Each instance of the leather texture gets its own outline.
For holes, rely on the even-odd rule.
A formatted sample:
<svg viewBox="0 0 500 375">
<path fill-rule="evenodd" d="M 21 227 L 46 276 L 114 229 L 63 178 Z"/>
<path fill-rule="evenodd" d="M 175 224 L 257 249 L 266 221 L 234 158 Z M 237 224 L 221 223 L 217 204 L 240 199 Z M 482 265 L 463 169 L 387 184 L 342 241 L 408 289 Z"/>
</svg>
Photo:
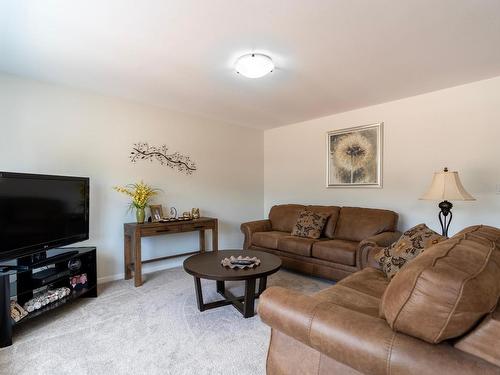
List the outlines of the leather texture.
<svg viewBox="0 0 500 375">
<path fill-rule="evenodd" d="M 271 223 L 272 230 L 277 231 L 286 232 L 290 235 L 294 226 L 297 221 L 299 214 L 305 207 L 304 205 L 292 204 L 287 204 L 285 205 L 276 205 L 272 207 L 269 213 L 269 219 Z"/>
<path fill-rule="evenodd" d="M 376 235 L 370 237 L 360 242 L 359 247 L 357 254 L 357 263 L 361 269 L 367 267 L 368 265 L 375 268 L 381 268 L 379 262 L 375 261 L 374 256 L 385 247 L 389 246 L 395 242 L 401 237 L 402 233 L 398 231 L 391 232 L 383 232 Z M 374 248 L 377 251 L 373 251 Z"/>
<path fill-rule="evenodd" d="M 417 337 L 430 343 L 438 343 L 444 340 L 457 337 L 469 331 L 478 321 L 495 308 L 500 296 L 500 229 L 484 226 L 470 227 L 449 239 L 430 247 L 395 275 L 385 292 L 381 307 L 381 312 L 391 327 L 396 331 Z"/>
<path fill-rule="evenodd" d="M 342 363 L 337 361 L 310 347 L 277 330 L 273 329 L 271 333 L 270 348 L 267 359 L 266 373 L 274 375 L 360 375 L 361 373 Z"/>
<path fill-rule="evenodd" d="M 494 312 L 490 313 L 480 324 L 479 326 L 464 337 L 459 340 L 455 345 L 456 348 L 479 357 L 500 367 L 500 304 Z"/>
<path fill-rule="evenodd" d="M 301 255 L 307 257 L 311 257 L 311 250 L 312 246 L 316 241 L 315 239 L 305 238 L 293 236 L 285 236 L 287 237 L 282 237 L 278 239 L 278 244 L 277 248 L 282 251 L 289 252 L 294 254 Z"/>
<path fill-rule="evenodd" d="M 380 303 L 384 292 L 389 282 L 383 273 L 379 270 L 371 268 L 366 268 L 347 277 L 337 283 L 334 288 L 327 288 L 317 293 L 314 297 L 325 302 L 330 302 L 367 315 L 378 317 Z"/>
<path fill-rule="evenodd" d="M 350 275 L 358 270 L 357 267 L 350 266 L 334 263 L 316 258 L 310 257 L 306 257 L 288 252 L 283 251 L 276 249 L 272 249 L 255 246 L 251 246 L 250 249 L 266 252 L 279 256 L 282 261 L 282 267 L 288 269 L 313 276 L 316 276 L 333 280 L 340 280 Z"/>
<path fill-rule="evenodd" d="M 354 266 L 356 265 L 356 254 L 359 244 L 359 243 L 354 241 L 338 240 L 329 240 L 327 241 L 315 242 L 312 248 L 312 255 L 313 257 L 337 263 Z"/>
<path fill-rule="evenodd" d="M 279 375 L 319 375 L 320 359 L 322 354 L 311 347 L 304 345 L 287 335 L 278 330 L 273 329 L 271 333 L 270 348 L 274 348 L 268 351 L 266 366 L 266 374 Z"/>
<path fill-rule="evenodd" d="M 290 234 L 288 233 L 276 231 L 270 231 L 266 232 L 259 232 L 253 233 L 252 238 L 252 245 L 273 249 L 278 249 L 278 240 L 281 238 L 290 236 Z"/>
<path fill-rule="evenodd" d="M 342 207 L 340 213 L 336 228 L 335 235 L 335 239 L 341 239 L 360 242 L 371 236 L 387 231 L 394 232 L 397 228 L 398 216 L 395 212 L 387 210 L 353 207 Z"/>
<path fill-rule="evenodd" d="M 270 220 L 258 220 L 260 221 L 255 221 L 243 223 L 240 228 L 245 237 L 243 247 L 244 250 L 248 249 L 251 245 L 251 241 L 252 239 L 253 233 L 258 232 L 265 232 L 271 230 L 271 224 Z"/>
<path fill-rule="evenodd" d="M 330 206 L 289 204 L 272 206 L 268 220 L 255 221 L 241 224 L 241 230 L 245 236 L 243 248 L 267 251 L 280 257 L 283 263 L 283 267 L 312 275 L 334 280 L 340 280 L 366 266 L 369 258 L 366 254 L 371 253 L 371 249 L 389 245 L 398 239 L 401 234 L 397 231 L 379 232 L 384 226 L 395 227 L 399 216 L 392 211 L 360 208 L 342 208 L 335 206 Z M 291 231 L 297 220 L 299 213 L 305 209 L 319 213 L 327 213 L 329 217 L 324 227 L 322 236 L 309 247 L 309 241 L 298 241 L 290 239 Z M 344 220 L 344 225 L 350 225 L 349 231 L 362 233 L 358 242 L 334 237 L 342 209 L 349 220 Z M 351 215 L 360 215 L 358 220 Z M 382 221 L 376 214 L 381 214 Z M 332 241 L 327 245 L 328 240 Z"/>
<path fill-rule="evenodd" d="M 389 283 L 389 282 L 384 276 L 383 272 L 377 269 L 371 268 L 366 268 L 366 269 L 359 271 L 336 283 L 336 286 L 344 286 L 361 293 L 366 296 L 375 297 L 381 301 L 381 299 Z"/>
<path fill-rule="evenodd" d="M 272 328 L 272 332 L 267 361 L 267 375 L 279 375 L 338 374 L 347 375 L 423 375 L 427 374 L 482 375 L 500 375 L 500 310 L 498 306 L 481 321 L 456 340 L 445 340 L 439 343 L 430 343 L 416 336 L 393 330 L 385 319 L 379 317 L 378 310 L 382 300 L 389 297 L 387 291 L 399 276 L 389 281 L 380 269 L 367 267 L 343 279 L 332 286 L 312 295 L 307 295 L 281 287 L 270 287 L 261 295 L 258 310 L 261 319 Z M 453 238 L 436 246 L 444 246 L 447 242 L 458 245 L 447 247 L 448 251 L 433 259 L 433 267 L 445 274 L 454 273 L 466 281 L 476 280 L 473 285 L 476 289 L 477 298 L 467 304 L 469 311 L 476 311 L 475 302 L 482 308 L 484 294 L 490 294 L 482 288 L 483 283 L 489 283 L 489 289 L 496 290 L 500 282 L 500 278 L 485 278 L 483 274 L 491 271 L 490 262 L 500 264 L 495 255 L 499 252 L 498 244 L 499 228 L 476 226 L 463 231 Z M 436 292 L 430 289 L 423 289 L 420 298 L 414 301 L 413 309 L 417 310 L 416 303 L 431 311 L 414 328 L 426 332 L 435 328 L 434 318 L 441 323 L 440 312 L 434 304 L 446 309 L 450 303 L 443 305 L 441 300 L 430 301 L 425 298 Z M 457 288 L 447 284 L 449 276 L 442 279 L 437 276 L 434 280 L 446 282 L 441 286 L 435 286 L 434 289 L 445 289 L 438 296 L 456 293 Z M 460 297 L 468 294 L 468 287 L 464 281 Z M 488 261 L 484 261 L 485 248 L 492 248 Z M 466 273 L 460 266 L 473 261 Z M 448 315 L 453 322 L 456 310 Z M 467 273 L 474 276 L 468 279 L 463 276 Z M 377 247 L 371 247 L 369 252 L 377 251 Z M 476 264 L 482 258 L 483 266 Z M 460 310 L 461 301 L 455 305 Z M 414 262 L 426 254 L 422 253 Z"/>
<path fill-rule="evenodd" d="M 326 237 L 331 239 L 334 238 L 335 230 L 339 215 L 340 211 L 340 207 L 336 206 L 326 206 L 314 205 L 310 205 L 305 208 L 311 211 L 321 213 L 327 213 L 329 216 L 324 228 L 322 237 Z"/>
<path fill-rule="evenodd" d="M 267 371 L 268 375 L 281 374 L 335 374 L 334 369 L 349 368 L 347 374 L 358 372 L 364 374 L 387 375 L 457 374 L 461 375 L 484 374 L 500 374 L 500 368 L 482 359 L 456 349 L 448 343 L 430 344 L 416 338 L 392 331 L 384 320 L 331 302 L 318 301 L 317 296 L 309 296 L 279 287 L 271 287 L 261 295 L 258 309 L 261 319 L 273 329 L 272 338 L 269 350 Z M 325 362 L 327 356 L 330 360 Z M 282 337 L 275 340 L 276 336 Z"/>
</svg>

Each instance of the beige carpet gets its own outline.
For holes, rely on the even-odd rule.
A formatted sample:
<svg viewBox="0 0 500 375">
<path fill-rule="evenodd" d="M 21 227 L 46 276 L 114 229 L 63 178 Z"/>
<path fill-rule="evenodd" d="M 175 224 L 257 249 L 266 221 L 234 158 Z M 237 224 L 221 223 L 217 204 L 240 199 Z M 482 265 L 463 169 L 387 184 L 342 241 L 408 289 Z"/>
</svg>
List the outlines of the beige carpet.
<svg viewBox="0 0 500 375">
<path fill-rule="evenodd" d="M 85 299 L 55 310 L 51 313 L 23 324 L 14 331 L 14 345 L 0 350 L 0 371 L 1 375 L 14 374 L 79 374 L 163 374 L 229 374 L 246 375 L 265 374 L 265 361 L 270 329 L 262 323 L 257 315 L 245 320 L 234 307 L 228 306 L 200 313 L 196 307 L 193 279 L 180 268 L 145 275 L 145 285 L 134 289 L 132 281 L 119 281 L 101 285 L 98 299 Z M 286 271 L 281 271 L 269 278 L 268 286 L 279 285 L 309 293 L 317 291 L 329 285 L 326 281 L 307 277 Z M 203 281 L 205 302 L 219 298 L 213 281 Z M 237 294 L 242 293 L 241 283 L 228 283 L 228 289 Z"/>
</svg>

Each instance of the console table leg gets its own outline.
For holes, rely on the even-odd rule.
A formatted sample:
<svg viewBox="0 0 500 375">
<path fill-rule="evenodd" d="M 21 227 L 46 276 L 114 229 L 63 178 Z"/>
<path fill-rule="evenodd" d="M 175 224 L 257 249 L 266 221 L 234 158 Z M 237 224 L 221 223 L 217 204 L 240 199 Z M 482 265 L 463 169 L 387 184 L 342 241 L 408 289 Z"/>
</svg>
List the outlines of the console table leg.
<svg viewBox="0 0 500 375">
<path fill-rule="evenodd" d="M 245 283 L 244 307 L 244 311 L 243 314 L 245 318 L 253 317 L 254 316 L 254 312 L 255 290 L 255 279 L 251 278 L 253 279 L 246 280 Z"/>
<path fill-rule="evenodd" d="M 129 267 L 131 263 L 131 237 L 128 235 L 124 235 L 124 270 L 125 280 L 131 279 L 132 275 L 131 271 Z"/>
<path fill-rule="evenodd" d="M 225 282 L 223 281 L 216 281 L 217 288 L 217 292 L 220 294 L 224 295 L 225 291 Z"/>
<path fill-rule="evenodd" d="M 204 253 L 206 249 L 205 238 L 205 230 L 201 229 L 199 232 L 199 242 L 200 252 Z"/>
<path fill-rule="evenodd" d="M 205 308 L 204 307 L 202 291 L 200 278 L 194 277 L 195 288 L 197 301 L 198 309 L 201 311 L 199 312 L 204 311 Z"/>
<path fill-rule="evenodd" d="M 141 238 L 137 233 L 134 239 L 134 283 L 135 287 L 138 287 L 142 285 L 142 267 L 141 246 Z"/>
<path fill-rule="evenodd" d="M 10 280 L 8 275 L 0 276 L 0 338 L 0 347 L 4 347 L 12 345 L 12 328 L 10 312 Z"/>
<path fill-rule="evenodd" d="M 262 294 L 265 290 L 267 287 L 267 277 L 265 276 L 266 277 L 261 277 L 259 281 L 259 286 L 258 295 Z"/>
<path fill-rule="evenodd" d="M 218 251 L 218 221 L 216 220 L 214 225 L 214 229 L 212 229 L 212 251 Z"/>
</svg>

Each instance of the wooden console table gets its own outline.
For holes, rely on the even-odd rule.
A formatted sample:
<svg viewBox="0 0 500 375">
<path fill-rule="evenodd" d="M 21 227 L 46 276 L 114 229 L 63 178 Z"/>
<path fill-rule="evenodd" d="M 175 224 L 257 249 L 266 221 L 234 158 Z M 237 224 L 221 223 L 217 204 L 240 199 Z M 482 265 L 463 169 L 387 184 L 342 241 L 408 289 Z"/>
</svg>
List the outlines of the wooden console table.
<svg viewBox="0 0 500 375">
<path fill-rule="evenodd" d="M 212 230 L 212 251 L 218 251 L 218 220 L 214 218 L 204 217 L 187 221 L 168 222 L 158 223 L 160 222 L 139 224 L 135 223 L 128 223 L 124 224 L 124 271 L 126 280 L 132 278 L 132 272 L 134 272 L 134 284 L 137 288 L 142 285 L 142 264 L 173 258 L 185 255 L 190 255 L 205 252 L 206 248 L 205 239 L 205 230 Z M 141 257 L 141 238 L 145 237 L 163 235 L 174 233 L 193 232 L 191 231 L 199 231 L 199 245 L 200 249 L 196 251 L 157 258 L 145 260 L 143 261 Z"/>
</svg>

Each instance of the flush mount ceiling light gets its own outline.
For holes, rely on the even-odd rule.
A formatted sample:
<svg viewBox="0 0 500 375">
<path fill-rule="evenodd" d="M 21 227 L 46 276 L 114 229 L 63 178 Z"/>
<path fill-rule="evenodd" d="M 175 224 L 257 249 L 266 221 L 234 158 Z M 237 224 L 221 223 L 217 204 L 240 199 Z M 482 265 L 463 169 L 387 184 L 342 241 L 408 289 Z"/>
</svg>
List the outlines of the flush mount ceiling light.
<svg viewBox="0 0 500 375">
<path fill-rule="evenodd" d="M 252 53 L 241 56 L 236 62 L 235 67 L 237 73 L 241 74 L 246 77 L 251 78 L 259 78 L 264 76 L 273 71 L 275 66 L 272 60 L 269 56 L 262 54 Z"/>
</svg>

